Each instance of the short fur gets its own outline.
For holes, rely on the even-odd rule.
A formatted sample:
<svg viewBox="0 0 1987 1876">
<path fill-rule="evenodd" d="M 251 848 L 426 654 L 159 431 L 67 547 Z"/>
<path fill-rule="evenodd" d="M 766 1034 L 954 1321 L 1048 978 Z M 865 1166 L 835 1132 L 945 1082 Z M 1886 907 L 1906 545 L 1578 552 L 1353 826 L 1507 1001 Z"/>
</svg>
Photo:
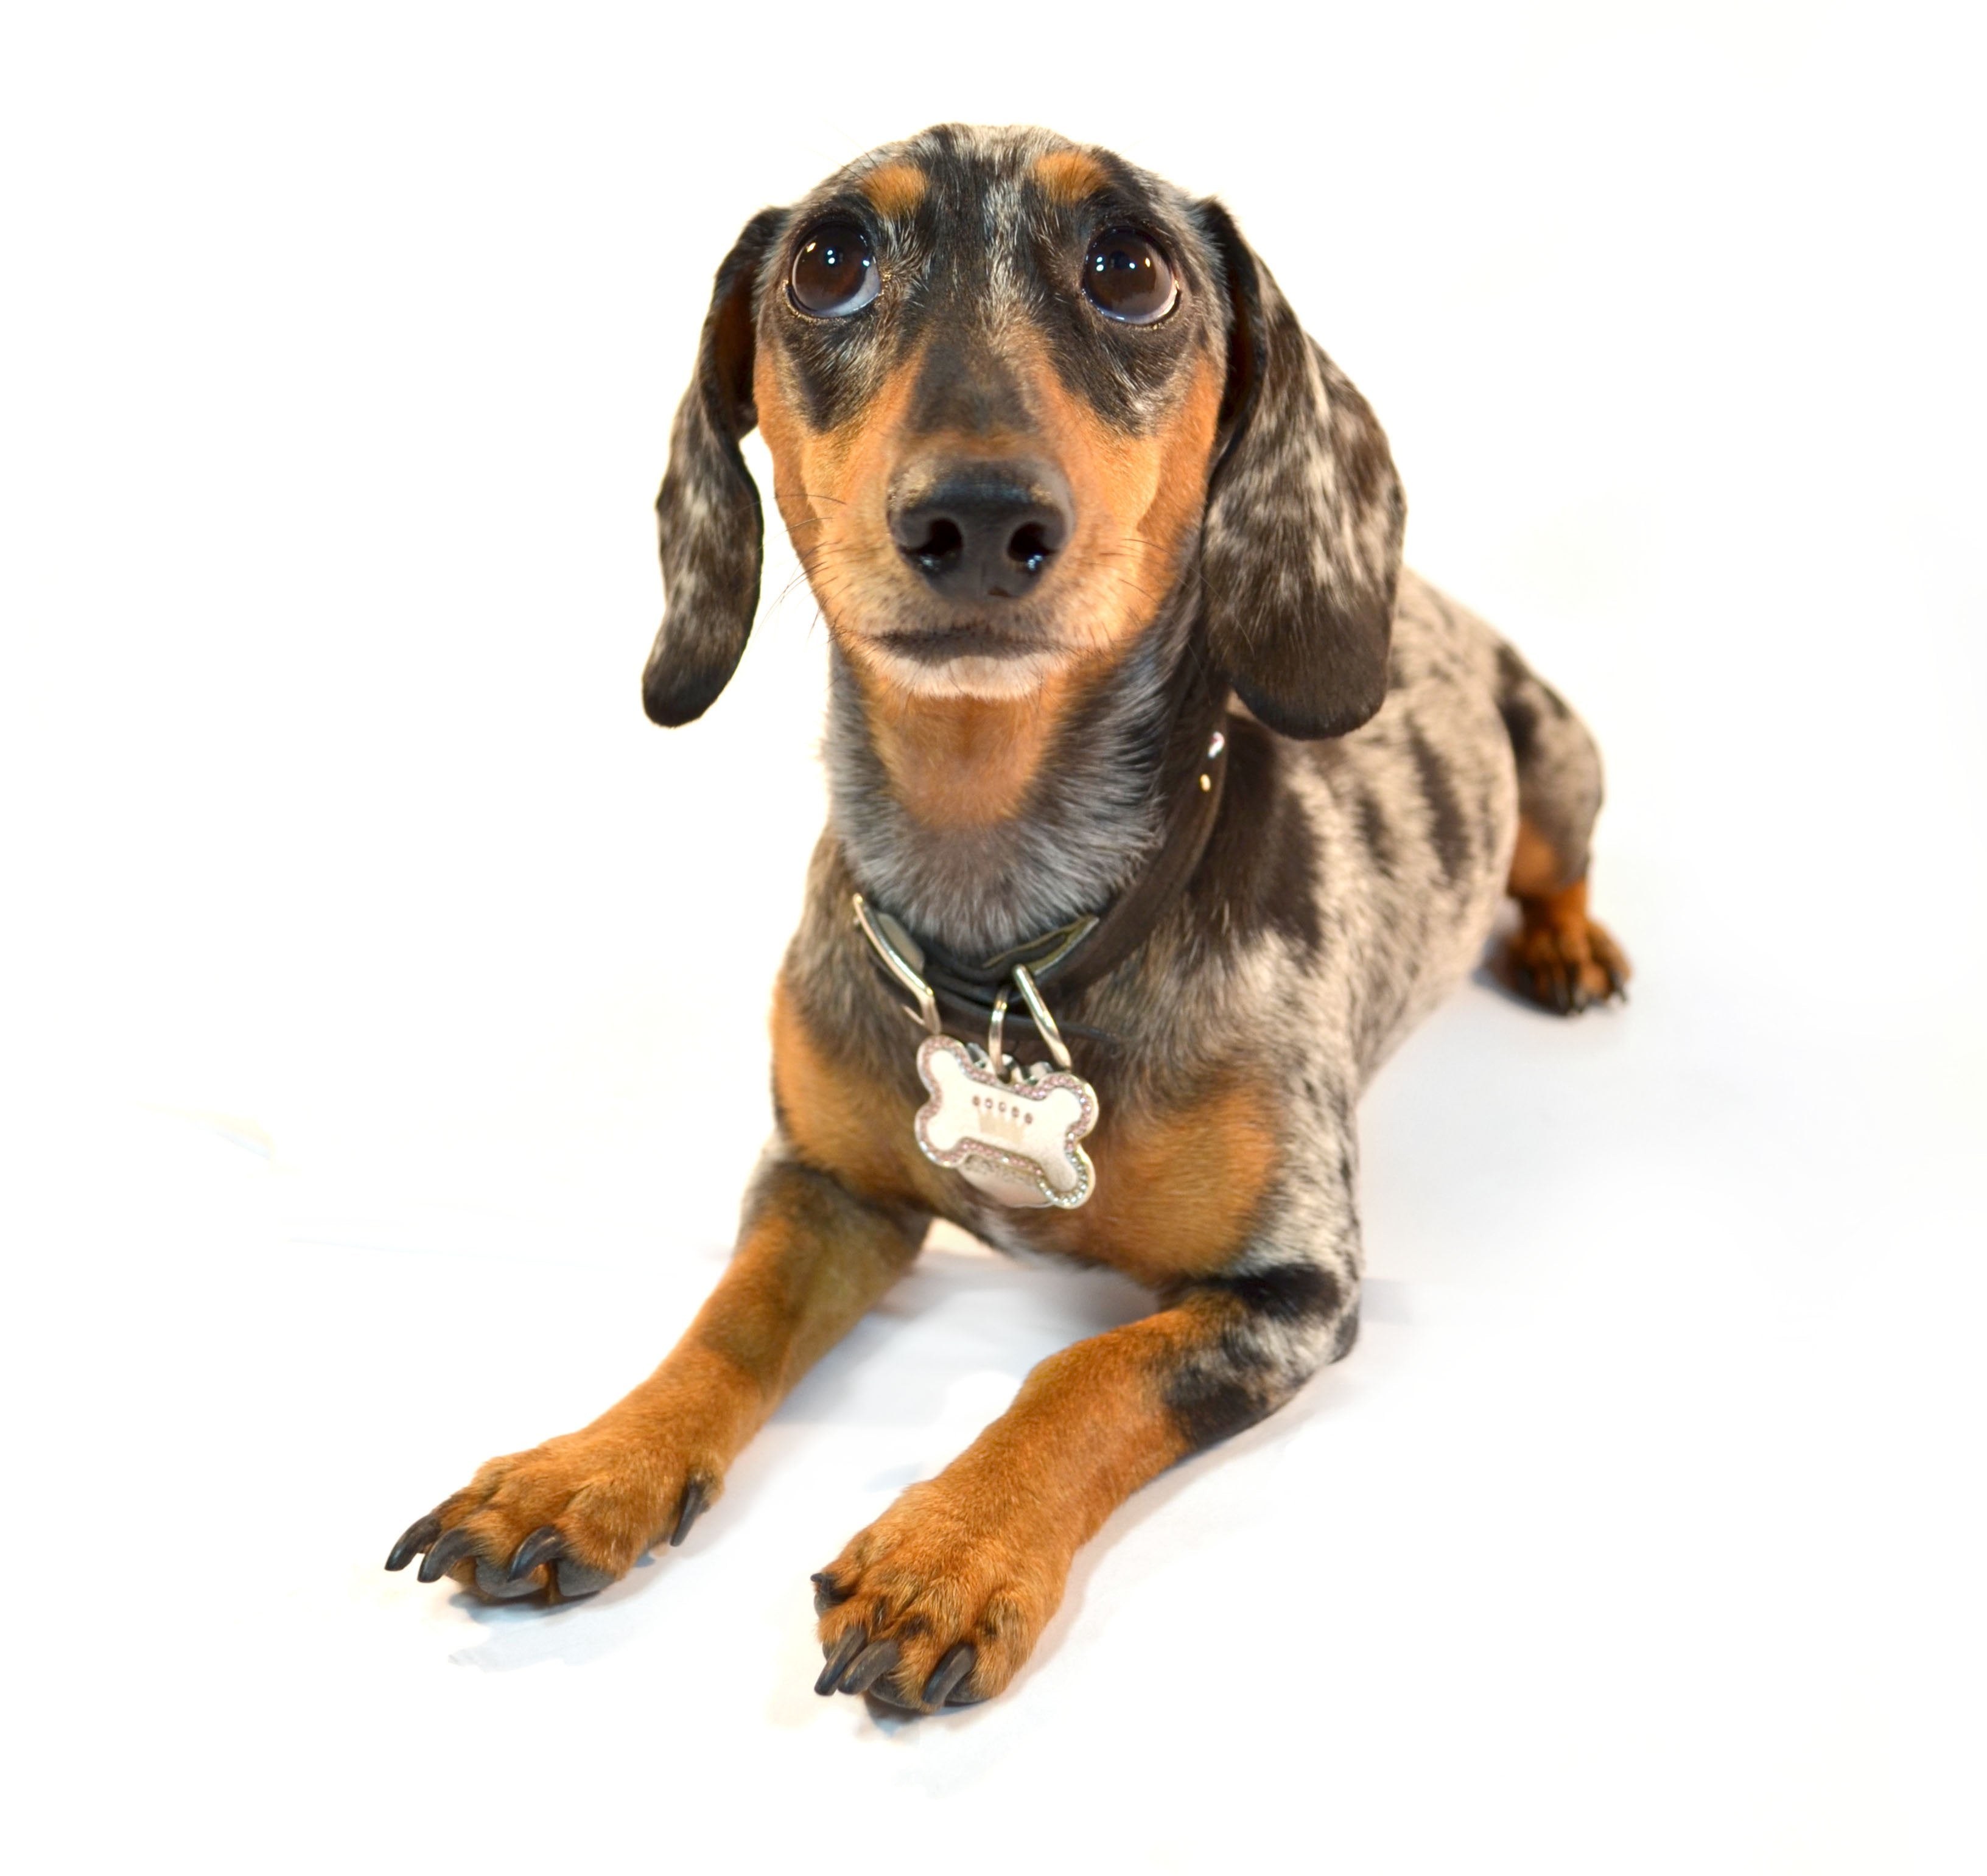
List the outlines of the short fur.
<svg viewBox="0 0 1987 1876">
<path fill-rule="evenodd" d="M 1008 1684 L 1055 1609 L 1074 1552 L 1128 1494 L 1167 1466 L 1269 1414 L 1355 1339 L 1361 1270 L 1354 1105 L 1378 1064 L 1480 954 L 1506 890 L 1523 914 L 1503 967 L 1515 987 L 1564 1014 L 1621 993 L 1627 965 L 1585 909 L 1589 839 L 1601 791 L 1594 745 L 1564 704 L 1486 626 L 1399 565 L 1404 504 L 1384 435 L 1363 398 L 1310 338 L 1230 218 L 1116 157 L 1041 132 L 943 127 L 852 164 L 798 206 L 754 217 L 721 267 L 658 504 L 668 609 L 643 680 L 649 714 L 673 725 L 706 710 L 736 668 L 758 597 L 760 508 L 737 443 L 757 422 L 774 456 L 777 497 L 830 629 L 829 817 L 773 1003 L 774 1133 L 747 1196 L 737 1253 L 709 1303 L 656 1375 L 585 1429 L 491 1463 L 404 1536 L 389 1560 L 496 1597 L 590 1594 L 716 1500 L 730 1462 L 795 1380 L 907 1267 L 936 1215 L 999 1245 L 1113 1267 L 1153 1287 L 1158 1313 L 1054 1355 L 1029 1375 L 1013 1406 L 940 1476 L 913 1488 L 815 1578 L 826 1667 L 821 1685 L 926 1709 L 985 1699 Z M 1094 1198 L 1070 1212 L 1000 1208 L 916 1149 L 915 1037 L 849 919 L 856 890 L 954 957 L 983 957 L 1111 906 L 1152 859 L 1180 791 L 1208 786 L 1219 763 L 1219 809 L 1199 862 L 1125 960 L 1055 1004 L 1101 1098 Z M 892 505 L 961 464 L 1018 464 L 1070 496 L 1071 531 L 1037 585 L 971 605 L 939 601 L 888 530 Z M 1115 323 L 1083 297 L 1078 273 L 1091 237 L 1128 226 L 1159 244 L 1179 284 L 1173 309 L 1148 326 Z M 796 248 L 828 218 L 860 225 L 882 270 L 875 302 L 847 318 L 808 315 L 786 288 Z"/>
</svg>

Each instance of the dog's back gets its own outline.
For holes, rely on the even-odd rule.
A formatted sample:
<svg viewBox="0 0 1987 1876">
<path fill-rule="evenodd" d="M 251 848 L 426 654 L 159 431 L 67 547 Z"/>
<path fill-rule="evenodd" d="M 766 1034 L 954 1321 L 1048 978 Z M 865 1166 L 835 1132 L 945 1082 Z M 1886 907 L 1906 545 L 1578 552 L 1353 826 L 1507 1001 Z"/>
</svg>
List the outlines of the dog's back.
<svg viewBox="0 0 1987 1876">
<path fill-rule="evenodd" d="M 1332 1001 L 1362 1082 L 1416 1021 L 1479 960 L 1509 885 L 1521 823 L 1553 849 L 1561 882 L 1584 875 L 1588 834 L 1601 801 L 1599 754 L 1583 724 L 1487 624 L 1404 569 L 1396 602 L 1388 699 L 1372 720 L 1343 738 L 1297 746 L 1290 781 L 1317 828 L 1324 902 L 1338 923 L 1324 976 L 1344 979 L 1344 1004 Z"/>
</svg>

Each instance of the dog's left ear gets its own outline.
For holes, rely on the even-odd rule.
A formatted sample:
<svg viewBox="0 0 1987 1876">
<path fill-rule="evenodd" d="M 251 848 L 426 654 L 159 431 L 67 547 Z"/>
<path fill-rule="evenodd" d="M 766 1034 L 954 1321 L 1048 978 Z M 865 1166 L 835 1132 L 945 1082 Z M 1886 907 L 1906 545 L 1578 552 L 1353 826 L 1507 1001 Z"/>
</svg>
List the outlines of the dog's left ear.
<svg viewBox="0 0 1987 1876">
<path fill-rule="evenodd" d="M 757 608 L 761 569 L 763 521 L 760 498 L 738 445 L 757 421 L 753 395 L 755 282 L 762 262 L 785 221 L 786 211 L 767 208 L 748 223 L 719 269 L 701 336 L 694 377 L 676 412 L 666 470 L 656 501 L 660 550 L 666 592 L 666 613 L 643 676 L 646 714 L 657 724 L 674 727 L 702 716 L 729 681 L 743 653 Z"/>
<path fill-rule="evenodd" d="M 1217 201 L 1198 203 L 1197 218 L 1224 270 L 1232 312 L 1228 383 L 1221 413 L 1225 447 L 1212 476 L 1203 539 L 1202 572 L 1209 648 L 1250 710 L 1269 727 L 1287 736 L 1313 739 L 1344 734 L 1369 719 L 1383 703 L 1405 504 L 1384 434 L 1364 398 L 1304 332 L 1269 275 Z"/>
</svg>

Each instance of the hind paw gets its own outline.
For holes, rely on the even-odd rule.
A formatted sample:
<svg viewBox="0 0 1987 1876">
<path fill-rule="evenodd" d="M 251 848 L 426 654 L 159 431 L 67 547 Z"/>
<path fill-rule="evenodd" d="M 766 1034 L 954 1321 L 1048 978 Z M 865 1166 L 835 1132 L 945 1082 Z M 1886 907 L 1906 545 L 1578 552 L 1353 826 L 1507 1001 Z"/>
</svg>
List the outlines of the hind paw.
<svg viewBox="0 0 1987 1876">
<path fill-rule="evenodd" d="M 1555 907 L 1527 903 L 1523 926 L 1507 941 L 1500 973 L 1515 991 L 1539 1006 L 1562 1015 L 1577 1014 L 1591 1006 L 1617 1000 L 1625 1002 L 1631 969 L 1624 952 L 1604 927 L 1584 916 L 1555 916 Z"/>
</svg>

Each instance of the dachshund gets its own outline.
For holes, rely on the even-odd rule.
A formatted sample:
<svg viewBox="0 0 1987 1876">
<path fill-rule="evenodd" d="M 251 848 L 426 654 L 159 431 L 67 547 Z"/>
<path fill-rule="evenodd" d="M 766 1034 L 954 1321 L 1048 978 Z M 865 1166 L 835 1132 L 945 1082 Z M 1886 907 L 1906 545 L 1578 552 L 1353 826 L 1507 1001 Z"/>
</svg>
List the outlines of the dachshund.
<svg viewBox="0 0 1987 1876">
<path fill-rule="evenodd" d="M 1128 1496 L 1172 1464 L 1267 1416 L 1354 1343 L 1361 1271 L 1354 1100 L 1407 1029 L 1483 956 L 1508 892 L 1520 914 L 1497 966 L 1510 987 L 1562 1016 L 1624 996 L 1628 963 L 1587 909 L 1590 835 L 1602 795 L 1597 749 L 1572 711 L 1493 630 L 1400 565 L 1405 504 L 1385 437 L 1363 396 L 1307 333 L 1229 214 L 1108 153 L 1034 129 L 940 127 L 852 161 L 796 206 L 755 215 L 720 265 L 656 505 L 666 610 L 643 680 L 646 714 L 668 727 L 700 717 L 737 666 L 759 596 L 763 515 L 739 443 L 757 425 L 771 456 L 776 499 L 829 633 L 828 817 L 771 1002 L 773 1133 L 744 1199 L 737 1250 L 716 1290 L 656 1372 L 586 1428 L 492 1462 L 403 1535 L 386 1561 L 494 1599 L 589 1595 L 717 1501 L 730 1462 L 797 1381 L 905 1272 L 936 1216 L 1000 1249 L 1113 1267 L 1152 1290 L 1155 1313 L 1064 1348 L 1030 1372 L 1010 1407 L 936 1476 L 910 1487 L 812 1579 L 825 1666 L 817 1686 L 924 1712 L 986 1700 L 1014 1679 L 1058 1607 L 1074 1554 Z"/>
</svg>

